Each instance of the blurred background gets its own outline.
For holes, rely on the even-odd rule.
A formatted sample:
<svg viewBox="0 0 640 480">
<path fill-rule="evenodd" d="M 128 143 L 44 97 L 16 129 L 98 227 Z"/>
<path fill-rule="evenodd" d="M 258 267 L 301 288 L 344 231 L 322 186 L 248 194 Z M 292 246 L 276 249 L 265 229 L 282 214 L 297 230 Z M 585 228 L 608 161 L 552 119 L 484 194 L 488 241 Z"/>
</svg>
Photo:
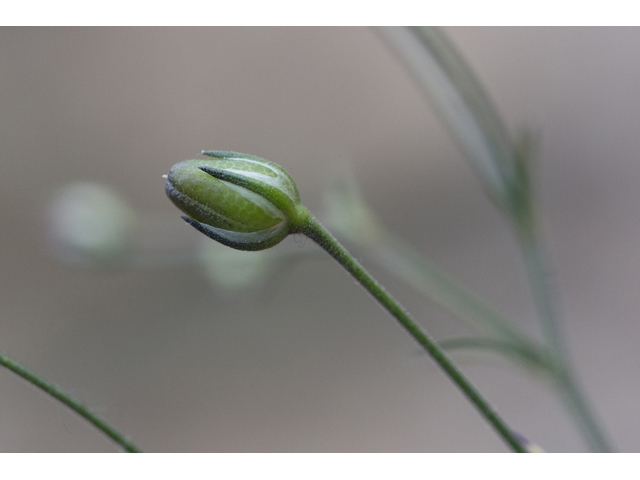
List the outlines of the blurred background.
<svg viewBox="0 0 640 480">
<path fill-rule="evenodd" d="M 304 204 L 322 220 L 326 195 L 337 178 L 351 171 L 370 207 L 390 230 L 487 300 L 533 336 L 539 332 L 519 254 L 507 224 L 488 199 L 437 114 L 375 30 L 359 28 L 1 28 L 0 33 L 0 350 L 82 400 L 147 451 L 507 451 L 497 436 L 416 344 L 334 261 L 300 238 L 289 238 L 260 260 L 226 256 L 180 219 L 179 212 L 165 196 L 163 175 L 176 162 L 197 156 L 202 149 L 232 150 L 258 155 L 283 165 L 297 182 Z M 456 28 L 444 30 L 468 60 L 513 130 L 527 125 L 542 138 L 536 179 L 571 353 L 584 388 L 616 449 L 639 451 L 640 275 L 640 134 L 640 29 Z M 514 428 L 549 451 L 583 451 L 587 447 L 558 398 L 546 382 L 496 358 L 456 356 L 465 371 Z M 118 449 L 98 431 L 11 372 L 0 370 L 0 451 L 112 451 Z M 363 257 L 366 265 L 437 339 L 464 332 L 459 323 Z"/>
</svg>

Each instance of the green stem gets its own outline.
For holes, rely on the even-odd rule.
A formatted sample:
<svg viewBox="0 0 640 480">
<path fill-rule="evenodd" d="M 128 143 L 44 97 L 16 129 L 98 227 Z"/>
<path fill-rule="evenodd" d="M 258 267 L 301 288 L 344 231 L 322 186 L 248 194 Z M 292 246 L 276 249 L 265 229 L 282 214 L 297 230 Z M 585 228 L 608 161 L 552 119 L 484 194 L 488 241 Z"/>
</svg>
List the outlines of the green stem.
<svg viewBox="0 0 640 480">
<path fill-rule="evenodd" d="M 526 452 L 511 430 L 494 409 L 483 397 L 432 338 L 415 323 L 408 313 L 344 248 L 303 206 L 298 207 L 297 231 L 304 234 L 313 240 L 342 265 L 401 325 L 426 351 L 460 389 L 494 429 L 515 452 Z"/>
<path fill-rule="evenodd" d="M 427 299 L 459 319 L 483 337 L 488 337 L 508 343 L 522 352 L 530 352 L 544 363 L 543 359 L 547 350 L 523 333 L 509 320 L 466 287 L 444 272 L 398 237 L 387 230 L 376 216 L 369 208 L 359 191 L 354 179 L 351 175 L 342 175 L 340 179 L 341 187 L 335 188 L 326 199 L 329 207 L 332 230 L 356 247 L 361 249 L 370 259 L 413 288 Z M 536 362 L 538 368 L 542 368 L 540 362 Z M 519 355 L 520 360 L 524 360 L 525 356 Z M 532 354 L 525 357 L 532 358 Z"/>
<path fill-rule="evenodd" d="M 35 374 L 6 356 L 0 354 L 0 364 L 47 393 L 66 405 L 95 426 L 114 441 L 122 447 L 125 451 L 135 453 L 140 451 L 137 447 L 111 426 L 105 421 L 97 415 L 52 384 L 47 382 Z"/>
<path fill-rule="evenodd" d="M 533 350 L 538 347 L 523 334 L 509 321 L 490 306 L 461 284 L 429 262 L 422 256 L 406 245 L 398 238 L 384 231 L 379 241 L 370 247 L 374 259 L 388 270 L 411 285 L 417 290 L 435 303 L 464 321 L 472 328 L 493 336 L 505 339 L 529 349 Z"/>
<path fill-rule="evenodd" d="M 388 40 L 398 51 L 420 85 L 430 96 L 455 138 L 461 146 L 482 178 L 488 193 L 516 228 L 543 333 L 556 386 L 567 406 L 579 425 L 593 449 L 609 452 L 610 447 L 578 387 L 564 346 L 554 292 L 548 277 L 543 248 L 531 217 L 531 193 L 527 157 L 518 158 L 518 150 L 490 99 L 462 57 L 444 35 L 435 28 L 412 27 L 408 28 L 391 28 L 384 31 Z"/>
</svg>

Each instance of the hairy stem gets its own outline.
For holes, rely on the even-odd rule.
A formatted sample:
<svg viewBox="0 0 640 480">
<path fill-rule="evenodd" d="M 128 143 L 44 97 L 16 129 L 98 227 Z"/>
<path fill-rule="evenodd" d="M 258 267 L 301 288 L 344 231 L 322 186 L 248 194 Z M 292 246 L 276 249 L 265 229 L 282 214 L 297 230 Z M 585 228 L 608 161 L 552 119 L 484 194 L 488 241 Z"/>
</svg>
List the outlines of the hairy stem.
<svg viewBox="0 0 640 480">
<path fill-rule="evenodd" d="M 63 403 L 91 423 L 118 444 L 127 452 L 136 453 L 141 451 L 132 443 L 128 440 L 119 432 L 96 414 L 67 394 L 62 391 L 52 384 L 47 382 L 35 374 L 11 359 L 1 354 L 0 355 L 0 364 Z"/>
<path fill-rule="evenodd" d="M 487 421 L 509 446 L 516 452 L 526 452 L 512 431 L 488 402 L 478 391 L 429 335 L 416 324 L 408 313 L 346 250 L 305 208 L 300 214 L 297 227 L 299 232 L 304 234 L 313 240 L 335 259 L 378 301 L 425 350 L 461 390 Z"/>
<path fill-rule="evenodd" d="M 399 239 L 385 231 L 378 243 L 369 248 L 375 261 L 400 278 L 404 280 L 425 296 L 460 319 L 466 322 L 469 327 L 494 337 L 504 339 L 528 349 L 535 349 L 537 345 L 520 332 L 513 324 L 494 309 L 461 284 L 429 262 L 420 254 L 406 245 Z"/>
</svg>

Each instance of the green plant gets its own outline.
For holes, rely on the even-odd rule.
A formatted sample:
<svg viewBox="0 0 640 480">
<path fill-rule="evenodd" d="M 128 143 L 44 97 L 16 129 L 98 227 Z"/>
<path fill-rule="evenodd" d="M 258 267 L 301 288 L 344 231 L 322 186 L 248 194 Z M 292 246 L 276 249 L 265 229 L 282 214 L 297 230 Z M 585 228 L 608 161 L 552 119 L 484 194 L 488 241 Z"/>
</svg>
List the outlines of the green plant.
<svg viewBox="0 0 640 480">
<path fill-rule="evenodd" d="M 437 106 L 452 134 L 458 141 L 474 169 L 478 172 L 487 193 L 501 211 L 512 229 L 522 253 L 544 338 L 543 345 L 537 345 L 520 334 L 516 334 L 500 316 L 489 312 L 481 304 L 475 307 L 480 324 L 488 321 L 500 335 L 491 339 L 471 339 L 448 344 L 454 347 L 470 347 L 491 348 L 503 352 L 516 351 L 525 362 L 542 368 L 551 379 L 594 450 L 607 452 L 611 448 L 578 386 L 569 360 L 566 353 L 554 291 L 549 279 L 549 263 L 542 241 L 541 223 L 533 188 L 531 170 L 535 155 L 535 143 L 530 134 L 524 133 L 514 141 L 473 73 L 446 38 L 437 29 L 415 27 L 407 29 L 392 29 L 385 32 L 391 44 L 395 47 L 414 74 L 416 79 Z M 439 273 L 423 269 L 442 288 L 448 281 L 438 282 Z M 469 297 L 463 292 L 461 304 Z M 512 339 L 504 340 L 505 331 Z"/>
<path fill-rule="evenodd" d="M 296 185 L 288 174 L 278 166 L 258 157 L 232 152 L 213 152 L 204 152 L 218 161 L 194 160 L 184 161 L 174 166 L 169 173 L 166 185 L 167 194 L 177 206 L 191 216 L 182 218 L 200 232 L 230 247 L 242 250 L 260 250 L 271 247 L 280 242 L 288 234 L 302 233 L 313 240 L 343 266 L 402 326 L 425 350 L 461 390 L 513 450 L 523 452 L 524 448 L 511 430 L 489 404 L 437 344 L 411 317 L 408 313 L 307 210 L 300 202 Z"/>
<path fill-rule="evenodd" d="M 610 448 L 581 394 L 565 351 L 558 310 L 555 304 L 555 293 L 548 283 L 546 272 L 548 263 L 541 239 L 540 225 L 531 178 L 531 167 L 537 141 L 528 134 L 513 140 L 473 75 L 443 36 L 433 29 L 394 29 L 383 32 L 415 72 L 419 83 L 428 92 L 481 179 L 486 191 L 509 223 L 522 250 L 537 306 L 544 336 L 544 342 L 537 341 L 517 329 L 510 321 L 408 247 L 394 234 L 388 232 L 376 219 L 351 186 L 331 194 L 334 202 L 339 194 L 353 209 L 333 209 L 334 213 L 327 222 L 333 232 L 347 243 L 361 249 L 369 261 L 377 263 L 388 270 L 471 326 L 476 333 L 472 336 L 448 339 L 439 343 L 444 350 L 477 349 L 493 351 L 547 376 L 565 400 L 593 448 L 597 450 L 606 450 Z M 242 244 L 259 248 L 274 245 L 288 233 L 296 231 L 304 233 L 316 240 L 362 280 L 366 274 L 358 268 L 318 223 L 302 211 L 285 229 L 281 223 L 265 224 L 230 237 L 217 237 L 229 244 Z M 497 428 L 515 449 L 519 445 L 509 430 L 498 421 Z M 438 355 L 439 350 L 428 338 L 420 340 L 422 331 L 413 332 L 427 350 Z M 206 227 L 207 222 L 188 220 L 194 225 L 216 239 L 216 232 Z M 99 262 L 108 261 L 113 252 L 107 249 L 99 252 Z M 208 185 L 213 177 L 222 173 L 212 170 L 202 175 Z M 37 385 L 37 378 L 18 369 L 13 370 Z M 382 298 L 388 307 L 403 316 L 391 300 Z M 287 204 L 278 205 L 275 199 L 275 210 L 287 211 Z M 239 177 L 228 176 L 223 179 L 228 182 L 241 181 Z M 222 160 L 209 160 L 211 166 L 219 165 Z M 374 280 L 367 279 L 373 289 L 377 288 Z M 411 331 L 413 325 L 405 321 L 404 326 Z M 92 414 L 75 409 L 88 418 Z M 9 367 L 13 363 L 7 358 L 4 365 Z M 241 188 L 257 185 L 245 182 Z M 47 382 L 40 382 L 42 389 Z"/>
<path fill-rule="evenodd" d="M 369 247 L 372 259 L 380 261 L 402 275 L 411 270 L 409 277 L 418 279 L 414 284 L 430 297 L 478 328 L 485 336 L 452 339 L 442 343 L 448 349 L 471 348 L 490 349 L 546 374 L 552 381 L 594 450 L 609 451 L 610 446 L 578 387 L 564 346 L 554 292 L 547 275 L 548 263 L 541 239 L 541 231 L 531 179 L 531 166 L 535 152 L 535 142 L 527 132 L 514 141 L 474 75 L 444 36 L 436 29 L 427 28 L 385 29 L 384 34 L 412 70 L 420 84 L 438 107 L 447 125 L 478 173 L 488 194 L 510 224 L 521 249 L 545 342 L 541 345 L 520 332 L 505 319 L 453 280 L 433 267 L 371 220 L 372 216 L 361 203 L 353 218 L 343 216 L 340 226 L 345 236 L 357 237 L 359 242 Z M 315 241 L 350 272 L 402 325 L 448 374 L 513 449 L 518 450 L 522 448 L 508 428 L 436 344 L 415 323 L 398 303 L 384 291 L 326 229 L 300 205 L 297 190 L 286 172 L 282 173 L 291 192 L 288 205 L 281 205 L 278 184 L 263 182 L 268 176 L 258 176 L 241 161 L 271 163 L 254 157 L 227 152 L 202 152 L 222 161 L 212 166 L 196 160 L 185 162 L 193 169 L 199 169 L 219 180 L 208 179 L 200 172 L 191 172 L 198 181 L 197 189 L 187 180 L 178 188 L 169 174 L 167 191 L 178 207 L 197 218 L 182 217 L 210 237 L 234 248 L 251 250 L 272 247 L 289 233 L 303 233 Z M 179 191 L 201 204 L 207 182 L 213 185 L 236 185 L 271 200 L 284 214 L 276 235 L 248 246 L 226 240 L 206 225 L 210 218 L 217 226 L 217 218 L 198 216 L 169 192 Z M 211 199 L 213 207 L 223 208 L 229 199 Z M 224 163 L 227 158 L 237 159 L 239 167 Z M 416 262 L 406 261 L 407 258 L 419 258 Z M 362 229 L 362 221 L 371 223 Z M 389 256 L 401 261 L 388 261 Z"/>
</svg>

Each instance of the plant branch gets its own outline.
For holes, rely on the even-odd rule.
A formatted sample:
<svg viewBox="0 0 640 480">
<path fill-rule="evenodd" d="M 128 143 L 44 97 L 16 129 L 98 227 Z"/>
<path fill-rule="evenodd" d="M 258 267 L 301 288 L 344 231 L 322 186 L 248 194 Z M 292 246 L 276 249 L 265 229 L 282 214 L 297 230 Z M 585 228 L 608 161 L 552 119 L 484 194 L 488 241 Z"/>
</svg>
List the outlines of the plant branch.
<svg viewBox="0 0 640 480">
<path fill-rule="evenodd" d="M 119 432 L 96 414 L 64 392 L 52 384 L 47 382 L 35 374 L 11 359 L 0 353 L 0 364 L 42 390 L 58 400 L 87 420 L 118 444 L 127 452 L 136 453 L 141 451 L 134 444 L 127 439 Z"/>
<path fill-rule="evenodd" d="M 509 446 L 516 452 L 526 452 L 512 431 L 498 414 L 430 336 L 415 323 L 408 313 L 342 246 L 307 210 L 301 210 L 297 226 L 298 231 L 312 239 L 335 259 L 378 301 L 425 350 L 444 371 L 478 410 L 487 421 Z"/>
<path fill-rule="evenodd" d="M 578 385 L 566 351 L 561 330 L 554 292 L 544 250 L 539 240 L 537 230 L 533 225 L 533 219 L 530 224 L 521 228 L 518 233 L 518 238 L 542 329 L 548 349 L 556 387 L 567 408 L 580 427 L 587 441 L 593 450 L 603 452 L 613 451 Z"/>
<path fill-rule="evenodd" d="M 483 182 L 486 191 L 515 228 L 530 283 L 556 386 L 569 410 L 576 420 L 592 448 L 601 451 L 610 451 L 609 446 L 575 381 L 560 330 L 558 311 L 555 304 L 555 293 L 549 280 L 546 259 L 533 213 L 533 195 L 530 176 L 531 145 L 526 141 L 521 145 L 513 141 L 498 112 L 472 71 L 454 47 L 438 29 L 425 27 L 389 28 L 383 31 L 385 37 L 400 55 L 418 83 L 431 98 L 453 136 L 460 145 Z"/>
<path fill-rule="evenodd" d="M 554 374 L 550 367 L 548 359 L 543 354 L 543 350 L 536 348 L 527 348 L 526 346 L 506 340 L 492 338 L 472 337 L 457 337 L 444 340 L 439 342 L 440 346 L 447 351 L 460 350 L 484 350 L 493 352 L 497 354 L 501 354 L 531 369 L 535 369 L 554 379 Z"/>
</svg>

